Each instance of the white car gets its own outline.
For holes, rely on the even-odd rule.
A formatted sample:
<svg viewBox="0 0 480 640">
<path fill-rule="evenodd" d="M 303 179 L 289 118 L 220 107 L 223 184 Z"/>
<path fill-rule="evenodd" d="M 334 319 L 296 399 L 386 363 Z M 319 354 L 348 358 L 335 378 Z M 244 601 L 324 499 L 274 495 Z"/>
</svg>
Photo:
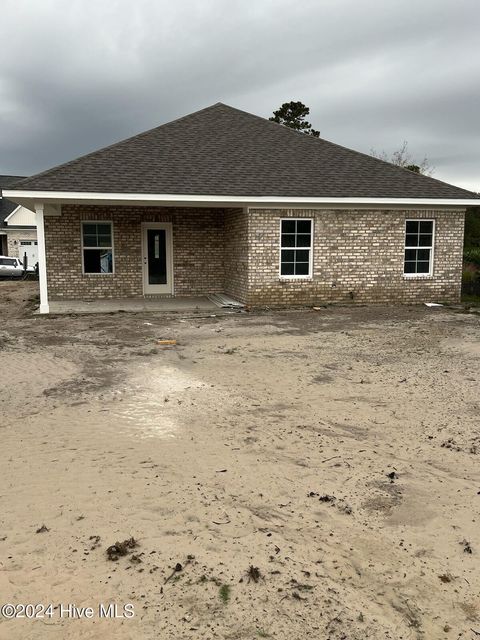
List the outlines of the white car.
<svg viewBox="0 0 480 640">
<path fill-rule="evenodd" d="M 27 274 L 35 273 L 35 267 L 29 265 L 25 271 L 23 263 L 19 258 L 6 256 L 0 256 L 0 278 L 5 277 L 22 277 Z"/>
</svg>

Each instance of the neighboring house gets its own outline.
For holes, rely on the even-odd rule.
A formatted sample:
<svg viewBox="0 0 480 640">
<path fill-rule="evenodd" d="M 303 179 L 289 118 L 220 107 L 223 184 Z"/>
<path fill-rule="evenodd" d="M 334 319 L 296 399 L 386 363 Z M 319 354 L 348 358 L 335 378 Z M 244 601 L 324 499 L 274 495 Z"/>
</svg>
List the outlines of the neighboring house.
<svg viewBox="0 0 480 640">
<path fill-rule="evenodd" d="M 37 239 L 35 218 L 35 214 L 31 210 L 16 203 L 2 196 L 2 189 L 12 188 L 16 182 L 25 178 L 21 176 L 12 176 L 0 175 L 0 255 L 24 258 L 25 253 L 27 256 L 28 264 L 33 266 L 38 262 Z"/>
<path fill-rule="evenodd" d="M 308 135 L 222 104 L 217 104 L 17 183 L 5 195 L 36 213 L 39 245 L 41 312 L 49 312 L 49 299 L 90 299 L 153 296 L 195 296 L 222 292 L 250 305 L 306 305 L 342 301 L 412 303 L 430 300 L 456 302 L 460 296 L 465 206 L 480 203 L 476 194 Z"/>
</svg>

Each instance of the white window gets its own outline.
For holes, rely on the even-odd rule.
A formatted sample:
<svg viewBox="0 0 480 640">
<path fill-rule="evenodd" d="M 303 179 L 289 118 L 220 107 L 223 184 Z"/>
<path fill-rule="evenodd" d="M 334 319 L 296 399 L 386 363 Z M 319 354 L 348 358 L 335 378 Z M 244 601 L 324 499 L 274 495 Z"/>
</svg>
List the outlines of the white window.
<svg viewBox="0 0 480 640">
<path fill-rule="evenodd" d="M 113 243 L 112 222 L 82 222 L 82 241 L 83 263 L 84 273 L 100 274 L 113 273 Z"/>
<path fill-rule="evenodd" d="M 281 220 L 280 270 L 280 276 L 286 278 L 307 278 L 312 276 L 312 253 L 313 223 L 311 219 L 297 219 L 289 218 Z"/>
<path fill-rule="evenodd" d="M 405 231 L 404 270 L 404 275 L 408 277 L 417 276 L 431 276 L 433 272 L 434 220 L 406 220 Z"/>
</svg>

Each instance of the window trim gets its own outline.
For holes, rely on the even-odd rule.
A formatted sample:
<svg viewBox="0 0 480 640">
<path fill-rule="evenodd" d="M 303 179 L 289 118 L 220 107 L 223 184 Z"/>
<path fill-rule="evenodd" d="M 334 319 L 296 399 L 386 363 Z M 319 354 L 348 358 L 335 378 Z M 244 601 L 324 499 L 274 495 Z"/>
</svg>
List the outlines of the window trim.
<svg viewBox="0 0 480 640">
<path fill-rule="evenodd" d="M 279 280 L 313 280 L 313 255 L 314 233 L 314 218 L 308 217 L 282 217 L 279 221 Z M 281 273 L 282 263 L 282 249 L 288 249 L 288 247 L 282 247 L 282 225 L 283 221 L 311 221 L 310 246 L 308 247 L 303 247 L 301 248 L 309 250 L 309 271 L 308 275 L 284 275 Z"/>
<path fill-rule="evenodd" d="M 115 252 L 114 245 L 113 220 L 82 220 L 80 223 L 81 249 L 82 271 L 82 276 L 93 277 L 102 276 L 102 277 L 115 275 Z M 84 250 L 97 250 L 100 248 L 111 249 L 112 253 L 112 271 L 107 273 L 103 272 L 94 273 L 85 271 L 84 256 Z M 88 224 L 106 224 L 110 225 L 111 231 L 111 247 L 84 247 L 84 236 L 83 227 Z"/>
<path fill-rule="evenodd" d="M 403 279 L 424 279 L 433 278 L 434 268 L 434 258 L 435 242 L 436 228 L 435 219 L 431 218 L 405 218 L 404 227 L 403 257 Z M 432 222 L 432 244 L 428 247 L 406 247 L 407 223 L 409 222 Z M 425 248 L 430 250 L 430 254 L 429 269 L 428 273 L 405 273 L 405 250 L 415 248 L 414 249 Z"/>
</svg>

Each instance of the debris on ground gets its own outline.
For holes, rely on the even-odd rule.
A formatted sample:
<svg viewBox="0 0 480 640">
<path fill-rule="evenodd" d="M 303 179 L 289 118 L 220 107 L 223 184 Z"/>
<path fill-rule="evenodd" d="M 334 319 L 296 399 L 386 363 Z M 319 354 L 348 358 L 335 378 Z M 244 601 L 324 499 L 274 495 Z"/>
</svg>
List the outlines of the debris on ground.
<svg viewBox="0 0 480 640">
<path fill-rule="evenodd" d="M 443 574 L 439 575 L 439 579 L 444 583 L 449 583 L 453 581 L 453 577 L 449 574 L 445 573 L 447 574 Z"/>
<path fill-rule="evenodd" d="M 325 495 L 320 496 L 319 499 L 320 502 L 330 503 L 334 503 L 336 501 L 336 497 L 332 495 L 325 494 Z"/>
<path fill-rule="evenodd" d="M 175 575 L 183 571 L 186 566 L 192 562 L 195 558 L 195 556 L 189 554 L 183 566 L 182 565 L 181 563 L 177 562 L 174 567 L 172 573 L 165 579 L 164 584 L 165 584 L 171 580 Z"/>
<path fill-rule="evenodd" d="M 471 544 L 465 538 L 464 540 L 459 543 L 459 544 L 463 546 L 464 553 L 471 554 L 473 553 L 473 550 Z"/>
<path fill-rule="evenodd" d="M 45 527 L 47 526 L 43 524 L 41 527 L 36 530 L 36 532 L 37 534 L 42 533 L 49 532 L 49 528 Z"/>
<path fill-rule="evenodd" d="M 256 583 L 260 582 L 259 581 L 262 577 L 262 575 L 259 568 L 252 565 L 251 564 L 247 572 L 248 582 L 252 581 Z"/>
<path fill-rule="evenodd" d="M 130 557 L 130 562 L 134 564 L 137 564 L 142 563 L 142 560 L 140 556 L 143 554 L 132 554 Z"/>
<path fill-rule="evenodd" d="M 138 542 L 132 537 L 121 542 L 117 542 L 107 548 L 106 553 L 109 560 L 116 561 L 120 556 L 124 556 L 128 554 L 130 550 L 138 546 Z"/>
<path fill-rule="evenodd" d="M 172 572 L 165 580 L 164 584 L 166 584 L 170 579 L 174 577 L 175 574 L 181 572 L 183 569 L 183 567 L 181 563 L 177 563 L 174 568 Z"/>
<path fill-rule="evenodd" d="M 441 447 L 453 450 L 459 452 L 462 450 L 457 444 L 453 438 L 449 438 L 441 444 Z"/>
<path fill-rule="evenodd" d="M 88 538 L 92 545 L 91 548 L 92 551 L 99 547 L 100 545 L 100 543 L 101 537 L 97 535 L 92 535 Z"/>
<path fill-rule="evenodd" d="M 178 343 L 177 342 L 175 339 L 159 339 L 161 340 L 157 340 L 156 344 L 158 345 L 165 346 L 174 346 Z"/>
</svg>

